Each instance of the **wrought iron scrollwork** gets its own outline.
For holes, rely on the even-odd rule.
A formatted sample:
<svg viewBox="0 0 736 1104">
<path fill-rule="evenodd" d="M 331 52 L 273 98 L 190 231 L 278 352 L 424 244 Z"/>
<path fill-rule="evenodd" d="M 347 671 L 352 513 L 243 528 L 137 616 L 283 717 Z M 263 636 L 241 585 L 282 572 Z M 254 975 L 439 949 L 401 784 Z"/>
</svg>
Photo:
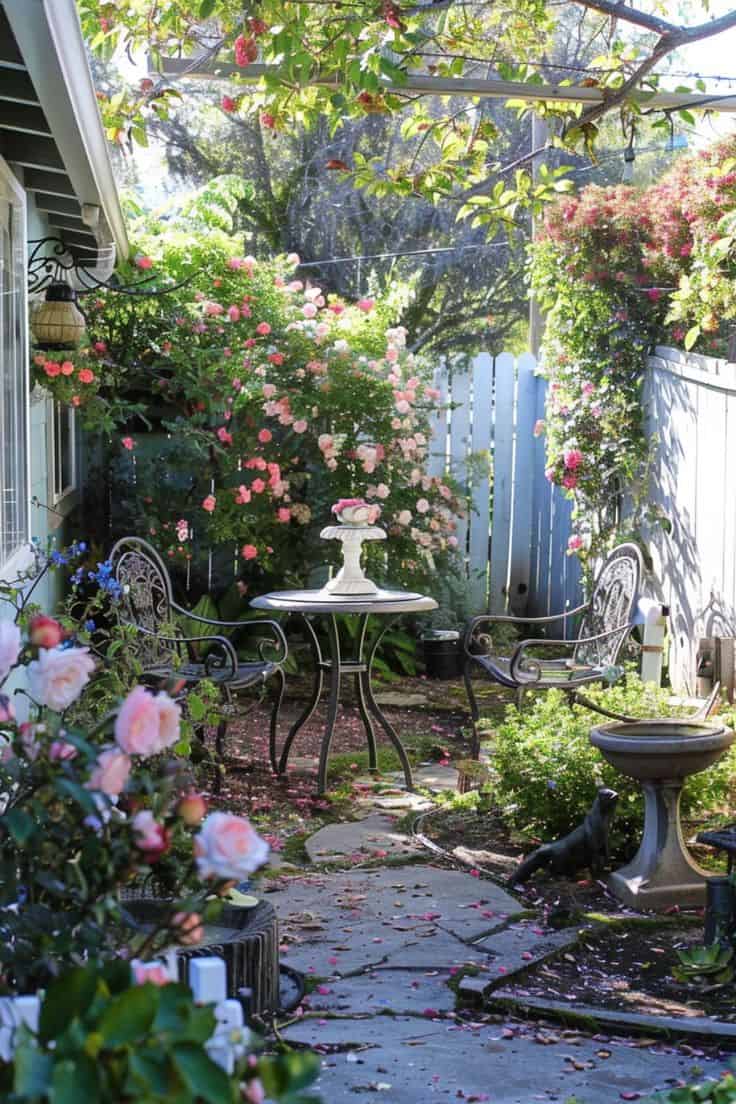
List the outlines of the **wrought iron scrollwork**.
<svg viewBox="0 0 736 1104">
<path fill-rule="evenodd" d="M 110 291 L 131 296 L 154 297 L 165 295 L 186 286 L 200 274 L 196 271 L 177 283 L 168 283 L 162 287 L 150 287 L 157 278 L 154 274 L 128 285 L 122 284 L 114 273 L 106 279 L 99 279 L 94 270 L 105 261 L 114 261 L 115 245 L 92 247 L 87 250 L 89 259 L 82 259 L 77 248 L 71 250 L 61 238 L 47 237 L 28 242 L 32 246 L 27 265 L 28 287 L 29 294 L 38 294 L 55 282 L 67 283 L 74 287 L 78 296 L 105 291 Z"/>
</svg>

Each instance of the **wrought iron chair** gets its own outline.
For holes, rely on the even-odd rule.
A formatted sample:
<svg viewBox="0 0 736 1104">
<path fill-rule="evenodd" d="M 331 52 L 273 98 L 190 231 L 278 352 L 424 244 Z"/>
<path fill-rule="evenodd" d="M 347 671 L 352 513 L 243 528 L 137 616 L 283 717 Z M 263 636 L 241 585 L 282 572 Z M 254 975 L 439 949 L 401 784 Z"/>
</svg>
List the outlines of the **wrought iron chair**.
<svg viewBox="0 0 736 1104">
<path fill-rule="evenodd" d="M 178 605 L 174 600 L 169 572 L 159 554 L 148 542 L 136 537 L 124 537 L 115 544 L 110 555 L 114 576 L 122 589 L 117 611 L 120 622 L 135 628 L 138 635 L 137 656 L 146 677 L 159 681 L 172 678 L 183 680 L 187 689 L 206 679 L 212 681 L 220 690 L 225 707 L 215 740 L 216 752 L 221 761 L 233 695 L 242 690 L 265 687 L 269 679 L 276 679 L 276 688 L 269 730 L 269 756 L 272 768 L 277 769 L 276 747 L 279 712 L 285 688 L 284 664 L 288 653 L 287 641 L 278 622 L 255 617 L 245 621 L 223 621 L 202 617 Z M 252 646 L 255 658 L 243 660 L 236 649 L 238 639 L 244 632 L 256 636 Z M 181 618 L 203 625 L 203 635 L 187 636 L 181 626 Z M 206 633 L 206 629 L 227 631 L 229 635 Z"/>
<path fill-rule="evenodd" d="M 581 695 L 580 688 L 586 685 L 611 680 L 617 676 L 616 663 L 634 625 L 634 616 L 643 570 L 642 554 L 636 545 L 627 542 L 613 550 L 595 580 L 590 600 L 576 608 L 561 614 L 537 618 L 483 615 L 471 619 L 466 627 L 464 642 L 465 654 L 464 679 L 470 707 L 473 731 L 472 755 L 477 758 L 480 747 L 478 724 L 480 714 L 472 683 L 472 674 L 478 668 L 492 681 L 516 691 L 521 699 L 525 690 L 558 688 L 597 711 L 624 720 L 629 719 L 605 710 Z M 531 638 L 521 640 L 508 658 L 494 654 L 491 636 L 482 628 L 493 623 L 526 626 L 547 625 L 582 615 L 577 636 L 568 640 Z"/>
</svg>

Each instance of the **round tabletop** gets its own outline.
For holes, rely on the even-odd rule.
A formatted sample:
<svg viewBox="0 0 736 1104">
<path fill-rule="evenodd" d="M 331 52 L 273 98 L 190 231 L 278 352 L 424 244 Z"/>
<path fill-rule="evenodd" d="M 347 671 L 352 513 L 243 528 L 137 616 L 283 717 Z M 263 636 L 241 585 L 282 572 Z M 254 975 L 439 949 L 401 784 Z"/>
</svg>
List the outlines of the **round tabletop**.
<svg viewBox="0 0 736 1104">
<path fill-rule="evenodd" d="M 338 614 L 345 613 L 374 614 L 397 614 L 413 612 L 428 612 L 437 608 L 437 602 L 430 597 L 412 592 L 379 589 L 376 594 L 363 596 L 333 595 L 321 589 L 297 590 L 272 592 L 252 599 L 250 605 L 255 608 L 281 612 Z"/>
</svg>

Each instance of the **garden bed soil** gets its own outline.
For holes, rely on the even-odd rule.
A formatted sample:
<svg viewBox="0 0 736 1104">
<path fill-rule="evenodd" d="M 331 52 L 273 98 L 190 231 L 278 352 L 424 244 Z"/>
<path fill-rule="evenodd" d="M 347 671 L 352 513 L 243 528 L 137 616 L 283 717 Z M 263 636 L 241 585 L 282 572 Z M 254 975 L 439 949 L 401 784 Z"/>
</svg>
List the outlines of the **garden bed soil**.
<svg viewBox="0 0 736 1104">
<path fill-rule="evenodd" d="M 527 971 L 517 983 L 504 987 L 503 996 L 507 998 L 552 1000 L 569 1006 L 572 1012 L 577 1007 L 595 1007 L 609 1011 L 686 1020 L 705 1018 L 728 1023 L 736 1023 L 735 982 L 712 988 L 707 991 L 675 982 L 671 970 L 678 962 L 676 951 L 702 942 L 702 929 L 699 924 L 648 924 L 644 927 L 634 922 L 603 933 L 598 932 L 583 934 L 578 945 L 557 957 Z"/>
</svg>

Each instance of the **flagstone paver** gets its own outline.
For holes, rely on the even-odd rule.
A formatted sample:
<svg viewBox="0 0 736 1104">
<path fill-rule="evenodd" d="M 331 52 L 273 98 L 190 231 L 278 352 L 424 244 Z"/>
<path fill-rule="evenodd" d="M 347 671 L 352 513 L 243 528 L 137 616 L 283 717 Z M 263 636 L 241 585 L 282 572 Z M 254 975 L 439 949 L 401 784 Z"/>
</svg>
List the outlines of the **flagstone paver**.
<svg viewBox="0 0 736 1104">
<path fill-rule="evenodd" d="M 369 1013 L 422 1014 L 430 1010 L 447 1013 L 454 1011 L 456 1000 L 454 990 L 447 985 L 452 976 L 448 970 L 415 970 L 383 969 L 358 976 L 327 982 L 312 992 L 305 1003 L 311 1011 L 344 1015 Z"/>
<path fill-rule="evenodd" d="M 694 1058 L 680 1054 L 672 1047 L 635 1048 L 618 1041 L 606 1043 L 564 1032 L 538 1034 L 534 1029 L 524 1034 L 498 1023 L 466 1025 L 432 1017 L 430 1008 L 427 1015 L 398 1017 L 379 1014 L 363 1018 L 307 1018 L 285 1030 L 285 1039 L 326 1050 L 337 1045 L 341 1052 L 324 1054 L 322 1072 L 316 1088 L 330 1104 L 351 1104 L 358 1098 L 366 1104 L 426 1104 L 434 1100 L 477 1100 L 500 1104 L 532 1104 L 536 1101 L 563 1102 L 574 1096 L 582 1104 L 609 1104 L 671 1086 L 675 1079 L 689 1076 Z M 698 1058 L 701 1075 L 717 1077 L 723 1063 Z M 556 1040 L 548 1045 L 540 1045 L 543 1039 Z"/>
<path fill-rule="evenodd" d="M 361 853 L 366 857 L 395 858 L 404 858 L 426 853 L 420 844 L 404 833 L 397 831 L 394 817 L 382 812 L 376 813 L 357 821 L 327 825 L 306 840 L 305 849 L 312 862 L 323 863 Z"/>
</svg>

